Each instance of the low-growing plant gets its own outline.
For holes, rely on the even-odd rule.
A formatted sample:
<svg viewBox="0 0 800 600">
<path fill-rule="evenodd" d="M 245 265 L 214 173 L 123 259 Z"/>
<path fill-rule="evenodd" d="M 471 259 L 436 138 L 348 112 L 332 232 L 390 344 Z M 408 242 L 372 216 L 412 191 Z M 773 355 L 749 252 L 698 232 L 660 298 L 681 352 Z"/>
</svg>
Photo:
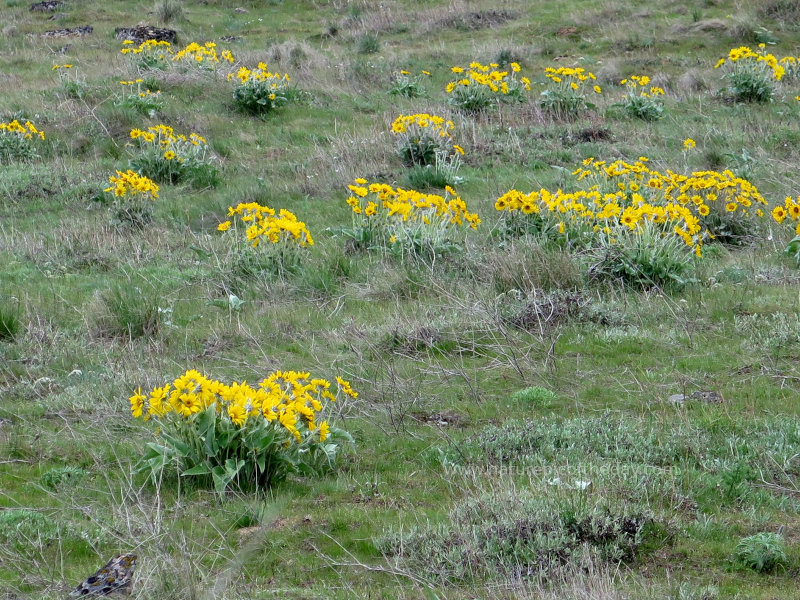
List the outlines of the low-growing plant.
<svg viewBox="0 0 800 600">
<path fill-rule="evenodd" d="M 22 329 L 22 309 L 19 303 L 7 298 L 3 298 L 0 302 L 0 341 L 13 342 L 17 337 Z"/>
<path fill-rule="evenodd" d="M 80 100 L 85 98 L 87 92 L 87 88 L 85 79 L 81 77 L 77 68 L 71 64 L 65 64 L 63 65 L 54 65 L 52 69 L 57 75 L 62 89 L 66 95 L 68 97 Z"/>
<path fill-rule="evenodd" d="M 359 54 L 376 54 L 380 49 L 380 40 L 375 34 L 366 33 L 360 37 L 358 41 L 357 50 Z"/>
<path fill-rule="evenodd" d="M 430 71 L 423 70 L 418 74 L 413 74 L 409 71 L 405 70 L 398 71 L 392 74 L 392 86 L 389 90 L 388 94 L 403 96 L 407 98 L 412 98 L 425 97 L 427 93 L 422 83 L 422 76 L 431 77 Z"/>
<path fill-rule="evenodd" d="M 266 63 L 260 62 L 255 69 L 251 70 L 243 66 L 235 74 L 231 73 L 226 77 L 229 81 L 235 78 L 239 81 L 233 93 L 234 103 L 236 107 L 245 112 L 256 115 L 265 114 L 289 102 L 290 95 L 288 94 L 290 77 L 287 73 L 282 74 L 269 72 Z"/>
<path fill-rule="evenodd" d="M 144 79 L 138 78 L 134 80 L 124 81 L 119 81 L 123 88 L 120 96 L 115 103 L 120 106 L 126 106 L 145 116 L 154 117 L 157 111 L 161 109 L 163 105 L 160 91 L 153 92 L 148 88 L 143 88 Z"/>
<path fill-rule="evenodd" d="M 88 475 L 88 471 L 82 468 L 73 466 L 67 466 L 63 467 L 57 467 L 50 469 L 41 475 L 40 481 L 46 487 L 52 490 L 57 490 L 68 485 L 76 485 Z"/>
<path fill-rule="evenodd" d="M 588 552 L 593 560 L 614 565 L 634 559 L 643 543 L 663 536 L 653 516 L 646 511 L 628 506 L 623 507 L 602 501 L 590 501 L 582 491 L 547 495 L 518 491 L 498 493 L 470 498 L 456 506 L 443 524 L 412 527 L 404 531 L 392 530 L 376 540 L 376 545 L 383 554 L 398 559 L 414 572 L 432 576 L 440 582 L 468 582 L 486 578 L 506 577 L 516 579 L 531 577 L 549 578 L 571 564 L 576 567 L 584 552 Z"/>
<path fill-rule="evenodd" d="M 496 63 L 486 65 L 473 61 L 468 68 L 457 66 L 451 68 L 452 72 L 460 77 L 448 83 L 445 90 L 448 95 L 448 101 L 450 105 L 466 113 L 477 113 L 497 106 L 502 102 L 524 102 L 530 89 L 530 80 L 526 77 L 522 77 L 518 80 L 517 75 L 521 70 L 520 64 L 516 63 L 510 63 L 511 73 L 507 70 L 497 70 L 501 67 Z"/>
<path fill-rule="evenodd" d="M 190 133 L 188 137 L 182 134 L 175 134 L 172 127 L 161 124 L 150 127 L 146 130 L 134 129 L 130 132 L 130 137 L 138 143 L 140 153 L 131 160 L 131 166 L 139 173 L 160 183 L 174 184 L 186 182 L 196 187 L 215 187 L 218 182 L 218 171 L 214 165 L 215 159 L 209 148 L 206 139 L 195 133 Z"/>
<path fill-rule="evenodd" d="M 512 401 L 522 404 L 546 407 L 556 399 L 556 394 L 549 389 L 539 386 L 533 386 L 518 390 L 511 395 Z"/>
<path fill-rule="evenodd" d="M 760 573 L 770 572 L 781 566 L 785 566 L 787 562 L 787 557 L 785 549 L 785 540 L 781 535 L 774 533 L 762 532 L 754 535 L 741 539 L 736 548 L 737 559 L 745 566 Z"/>
<path fill-rule="evenodd" d="M 154 11 L 158 19 L 161 23 L 167 24 L 184 19 L 184 14 L 181 2 L 177 0 L 158 0 L 155 5 Z"/>
<path fill-rule="evenodd" d="M 464 154 L 463 148 L 455 144 L 451 133 L 455 126 L 452 120 L 446 120 L 440 116 L 423 113 L 409 115 L 399 115 L 391 125 L 391 131 L 397 141 L 397 151 L 406 166 L 426 166 L 454 160 L 454 157 Z"/>
<path fill-rule="evenodd" d="M 166 41 L 147 40 L 136 46 L 134 41 L 126 40 L 123 43 L 123 47 L 120 51 L 122 54 L 128 56 L 134 69 L 139 72 L 151 69 L 166 70 L 170 67 L 174 52 L 170 43 Z"/>
<path fill-rule="evenodd" d="M 547 87 L 540 95 L 539 103 L 543 110 L 558 119 L 574 119 L 595 106 L 586 99 L 586 89 L 589 85 L 595 94 L 602 94 L 602 88 L 594 82 L 596 78 L 594 74 L 579 67 L 563 67 L 557 68 L 549 67 L 544 70 L 547 81 Z"/>
<path fill-rule="evenodd" d="M 15 119 L 9 122 L 0 122 L 0 164 L 8 163 L 16 161 L 25 161 L 34 159 L 39 157 L 38 143 L 45 140 L 45 133 L 41 131 L 29 120 L 22 124 Z"/>
<path fill-rule="evenodd" d="M 301 265 L 309 247 L 313 245 L 314 241 L 304 222 L 299 221 L 292 211 L 281 209 L 278 213 L 270 207 L 251 202 L 229 207 L 228 216 L 233 218 L 220 224 L 218 230 L 225 233 L 232 240 L 228 247 L 231 256 L 227 262 L 232 263 L 236 272 L 243 275 L 250 275 L 265 271 L 280 276 L 293 272 Z"/>
<path fill-rule="evenodd" d="M 348 187 L 352 194 L 347 201 L 353 212 L 353 228 L 344 232 L 358 249 L 381 249 L 400 256 L 410 255 L 433 260 L 438 255 L 461 247 L 456 237 L 459 228 L 467 225 L 476 230 L 481 221 L 477 214 L 469 212 L 465 203 L 452 188 L 447 187 L 444 196 L 397 188 L 384 183 L 369 183 L 364 179 L 358 179 Z"/>
<path fill-rule="evenodd" d="M 100 293 L 98 297 L 99 304 L 94 315 L 94 322 L 95 330 L 99 335 L 126 339 L 151 338 L 159 334 L 169 317 L 169 309 L 160 307 L 159 303 L 162 297 L 153 289 L 147 289 L 131 285 L 115 285 Z"/>
<path fill-rule="evenodd" d="M 109 181 L 112 185 L 103 191 L 110 197 L 114 212 L 114 222 L 118 224 L 131 225 L 138 228 L 142 228 L 152 220 L 152 212 L 150 204 L 158 198 L 159 186 L 148 178 L 140 175 L 131 170 L 125 172 L 117 171 L 117 176 L 109 176 Z"/>
<path fill-rule="evenodd" d="M 220 495 L 232 487 L 247 490 L 269 487 L 285 479 L 289 474 L 319 475 L 333 469 L 342 443 L 352 443 L 352 438 L 344 431 L 331 427 L 326 420 L 318 422 L 325 410 L 325 403 L 346 395 L 355 399 L 358 395 L 344 379 L 337 377 L 336 393 L 331 392 L 332 384 L 325 379 L 311 378 L 308 372 L 277 371 L 266 377 L 254 388 L 245 383 L 234 382 L 229 385 L 209 378 L 194 370 L 190 370 L 172 382 L 144 394 L 139 388 L 129 400 L 133 417 L 154 421 L 157 428 L 156 441 L 148 442 L 138 469 L 156 479 L 160 478 L 165 468 L 174 467 L 180 477 L 198 477 L 200 485 L 208 481 Z"/>
<path fill-rule="evenodd" d="M 727 57 L 718 61 L 714 68 L 725 67 L 723 78 L 727 80 L 728 85 L 722 91 L 730 94 L 733 99 L 740 102 L 751 102 L 764 103 L 772 100 L 776 91 L 776 84 L 780 82 L 785 72 L 784 68 L 773 54 L 765 52 L 766 45 L 761 43 L 757 52 L 746 46 L 731 49 Z"/>
<path fill-rule="evenodd" d="M 626 87 L 626 92 L 619 104 L 628 115 L 647 121 L 656 121 L 664 116 L 664 104 L 659 98 L 665 94 L 663 88 L 651 85 L 649 76 L 638 76 L 634 75 L 622 80 L 620 84 Z"/>
</svg>

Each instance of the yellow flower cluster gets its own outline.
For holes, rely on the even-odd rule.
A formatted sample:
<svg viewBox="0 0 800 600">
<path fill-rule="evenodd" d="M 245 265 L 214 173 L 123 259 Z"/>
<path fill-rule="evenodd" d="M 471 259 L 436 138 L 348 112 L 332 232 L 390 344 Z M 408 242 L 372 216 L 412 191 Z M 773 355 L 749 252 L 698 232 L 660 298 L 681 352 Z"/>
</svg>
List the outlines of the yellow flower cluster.
<svg viewBox="0 0 800 600">
<path fill-rule="evenodd" d="M 782 58 L 778 61 L 780 65 L 784 68 L 785 72 L 785 76 L 792 78 L 797 78 L 800 74 L 800 57 L 788 56 Z"/>
<path fill-rule="evenodd" d="M 426 130 L 427 135 L 440 138 L 452 138 L 450 133 L 454 128 L 454 123 L 441 117 L 424 113 L 410 115 L 399 115 L 391 125 L 391 130 L 393 134 L 408 134 L 412 136 L 419 134 L 421 130 Z"/>
<path fill-rule="evenodd" d="M 232 54 L 229 50 L 224 50 L 218 55 L 215 42 L 208 42 L 201 46 L 199 43 L 192 42 L 173 56 L 172 61 L 176 62 L 180 62 L 185 59 L 199 64 L 205 62 L 219 63 L 221 59 L 233 64 L 234 58 Z"/>
<path fill-rule="evenodd" d="M 245 382 L 228 385 L 216 380 L 212 380 L 195 370 L 189 370 L 172 382 L 155 388 L 146 395 L 139 387 L 129 400 L 133 417 L 148 419 L 152 417 L 161 418 L 171 414 L 189 421 L 195 415 L 213 406 L 221 416 L 226 416 L 236 427 L 247 428 L 249 421 L 257 421 L 256 425 L 264 423 L 276 423 L 290 433 L 298 443 L 303 441 L 301 426 L 310 433 L 317 432 L 321 441 L 325 441 L 330 431 L 326 420 L 317 425 L 316 417 L 323 409 L 325 401 L 335 401 L 339 395 L 356 398 L 358 394 L 353 391 L 349 383 L 337 376 L 338 388 L 336 394 L 331 392 L 332 384 L 325 379 L 311 378 L 309 372 L 276 371 L 260 382 L 256 388 L 250 386 Z"/>
<path fill-rule="evenodd" d="M 767 203 L 754 185 L 728 171 L 701 171 L 683 175 L 667 170 L 666 174 L 647 166 L 647 157 L 641 157 L 632 164 L 622 160 L 610 162 L 588 158 L 573 173 L 579 182 L 588 178 L 593 184 L 587 189 L 573 193 L 541 191 L 526 195 L 514 190 L 498 199 L 494 207 L 499 211 L 519 211 L 525 214 L 548 212 L 573 222 L 589 226 L 593 231 L 609 235 L 615 226 L 623 226 L 634 232 L 646 220 L 662 227 L 664 232 L 677 235 L 699 255 L 701 246 L 708 232 L 703 230 L 702 219 L 710 214 L 712 205 L 723 205 L 726 212 L 735 213 L 745 218 L 762 218 Z M 800 206 L 796 211 L 800 217 Z"/>
<path fill-rule="evenodd" d="M 575 92 L 582 92 L 583 88 L 591 82 L 596 80 L 595 74 L 579 67 L 562 67 L 558 68 L 548 67 L 545 70 L 545 76 L 554 83 L 564 90 L 569 89 Z M 594 84 L 592 90 L 598 94 L 603 93 L 600 85 Z"/>
<path fill-rule="evenodd" d="M 190 133 L 188 137 L 182 134 L 176 135 L 172 127 L 161 124 L 150 127 L 146 130 L 134 129 L 130 131 L 130 137 L 149 147 L 161 153 L 165 160 L 176 160 L 181 163 L 188 159 L 201 159 L 208 148 L 206 139 L 195 133 Z"/>
<path fill-rule="evenodd" d="M 69 69 L 73 67 L 73 65 L 71 64 L 66 64 L 62 65 L 54 65 L 51 70 L 54 71 L 58 71 L 62 69 Z"/>
<path fill-rule="evenodd" d="M 251 70 L 244 66 L 240 67 L 236 74 L 231 73 L 227 75 L 227 80 L 231 80 L 235 77 L 243 84 L 250 82 L 270 82 L 274 90 L 286 87 L 290 81 L 290 77 L 286 72 L 282 75 L 276 72 L 274 73 L 270 72 L 266 63 L 260 62 L 255 69 Z"/>
<path fill-rule="evenodd" d="M 37 136 L 41 140 L 45 140 L 45 136 L 44 132 L 37 129 L 31 121 L 26 121 L 24 125 L 15 119 L 10 122 L 0 122 L 0 135 L 11 135 L 16 136 L 20 139 L 30 140 Z"/>
<path fill-rule="evenodd" d="M 117 171 L 117 176 L 109 176 L 109 182 L 113 185 L 103 190 L 106 192 L 113 192 L 114 196 L 118 198 L 125 197 L 149 196 L 152 200 L 158 199 L 159 186 L 154 182 L 148 178 L 140 175 L 131 170 L 125 172 Z"/>
<path fill-rule="evenodd" d="M 126 81 L 120 81 L 119 83 L 124 86 L 136 86 L 137 90 L 135 91 L 139 98 L 146 99 L 156 99 L 160 97 L 160 91 L 153 92 L 149 89 L 141 90 L 141 84 L 143 83 L 143 79 L 139 78 L 138 79 Z"/>
<path fill-rule="evenodd" d="M 452 73 L 459 75 L 459 79 L 449 82 L 446 87 L 446 92 L 450 94 L 460 87 L 481 86 L 489 90 L 494 94 L 506 95 L 523 87 L 526 91 L 530 91 L 530 81 L 526 76 L 517 81 L 516 76 L 521 70 L 520 65 L 515 62 L 510 64 L 511 72 L 507 70 L 499 70 L 499 64 L 495 63 L 484 65 L 478 62 L 472 62 L 467 69 L 457 66 L 451 68 Z"/>
<path fill-rule="evenodd" d="M 784 67 L 773 54 L 765 52 L 765 44 L 761 43 L 757 52 L 746 46 L 735 48 L 730 50 L 727 58 L 721 58 L 716 64 L 714 68 L 719 68 L 728 61 L 735 64 L 740 63 L 746 66 L 744 68 L 763 68 L 769 71 L 776 81 L 780 81 L 786 72 Z"/>
<path fill-rule="evenodd" d="M 298 221 L 296 216 L 290 211 L 281 209 L 276 216 L 276 211 L 269 207 L 254 202 L 250 203 L 241 203 L 235 208 L 229 206 L 228 217 L 238 217 L 247 228 L 245 232 L 248 240 L 253 248 L 258 247 L 262 240 L 266 240 L 273 244 L 284 242 L 290 242 L 302 248 L 313 245 L 314 241 L 304 222 Z M 233 223 L 229 219 L 218 226 L 218 231 L 228 231 Z"/>
<path fill-rule="evenodd" d="M 788 217 L 792 223 L 797 223 L 795 226 L 795 234 L 800 236 L 800 197 L 799 195 L 795 201 L 792 197 L 788 196 L 785 199 L 783 206 L 779 205 L 774 207 L 771 213 L 772 218 L 779 224 L 783 223 Z"/>
<path fill-rule="evenodd" d="M 650 78 L 647 76 L 638 76 L 634 75 L 620 81 L 620 85 L 625 85 L 629 90 L 629 91 L 634 93 L 639 90 L 639 96 L 647 97 L 663 95 L 665 94 L 663 88 L 656 86 L 650 86 Z M 645 89 L 649 86 L 649 90 Z"/>
<path fill-rule="evenodd" d="M 171 44 L 166 41 L 147 40 L 143 42 L 137 47 L 133 47 L 135 42 L 126 39 L 123 43 L 123 47 L 120 52 L 126 55 L 130 54 L 134 55 L 139 54 L 143 54 L 156 59 L 163 60 L 172 55 L 173 51 Z"/>
<path fill-rule="evenodd" d="M 355 185 L 347 186 L 352 193 L 347 202 L 354 214 L 359 215 L 366 219 L 382 222 L 390 228 L 407 224 L 419 224 L 430 227 L 443 229 L 452 226 L 460 226 L 466 224 L 476 230 L 481 221 L 477 214 L 469 212 L 465 203 L 449 185 L 445 197 L 433 194 L 426 194 L 413 190 L 392 187 L 384 183 L 369 183 L 364 179 L 355 179 Z"/>
</svg>

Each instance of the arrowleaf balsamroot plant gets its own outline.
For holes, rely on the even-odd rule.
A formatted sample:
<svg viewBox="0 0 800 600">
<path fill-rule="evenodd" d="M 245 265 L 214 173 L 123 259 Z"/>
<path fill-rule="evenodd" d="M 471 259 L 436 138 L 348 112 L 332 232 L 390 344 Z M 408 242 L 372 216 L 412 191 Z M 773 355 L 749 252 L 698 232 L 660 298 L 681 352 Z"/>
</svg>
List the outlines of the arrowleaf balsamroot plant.
<svg viewBox="0 0 800 600">
<path fill-rule="evenodd" d="M 434 258 L 437 254 L 459 248 L 460 242 L 456 235 L 459 228 L 467 225 L 474 230 L 482 223 L 477 213 L 469 212 L 465 203 L 451 187 L 447 187 L 444 196 L 400 188 L 396 188 L 384 183 L 371 183 L 360 177 L 348 187 L 352 195 L 346 200 L 353 212 L 353 229 L 345 232 L 354 242 L 356 247 L 366 249 L 387 248 L 397 254 Z"/>
<path fill-rule="evenodd" d="M 664 105 L 660 99 L 665 93 L 662 87 L 651 85 L 649 76 L 638 76 L 634 75 L 620 81 L 620 84 L 625 86 L 627 90 L 619 104 L 630 116 L 647 121 L 656 121 L 664 116 Z"/>
<path fill-rule="evenodd" d="M 0 122 L 0 163 L 9 163 L 15 161 L 31 160 L 39 157 L 37 144 L 45 139 L 45 134 L 29 120 L 22 124 L 15 119 L 9 122 Z"/>
<path fill-rule="evenodd" d="M 241 203 L 235 207 L 229 207 L 228 216 L 233 218 L 220 224 L 217 229 L 230 237 L 229 251 L 233 254 L 232 262 L 238 270 L 248 272 L 267 270 L 280 275 L 293 270 L 300 264 L 307 249 L 314 244 L 314 240 L 305 223 L 298 220 L 295 214 L 283 208 L 277 212 L 269 207 L 253 202 Z"/>
<path fill-rule="evenodd" d="M 542 109 L 553 117 L 559 119 L 572 119 L 577 117 L 595 106 L 586 99 L 587 89 L 591 86 L 592 92 L 598 95 L 602 93 L 602 89 L 596 82 L 596 76 L 591 72 L 579 67 L 547 67 L 545 71 L 546 83 L 546 89 L 540 94 L 539 103 Z"/>
<path fill-rule="evenodd" d="M 234 103 L 240 110 L 253 114 L 265 114 L 289 102 L 288 90 L 289 90 L 290 77 L 288 73 L 281 74 L 270 72 L 266 64 L 261 62 L 252 70 L 242 65 L 235 74 L 231 73 L 227 75 L 227 81 L 238 79 L 238 83 L 233 93 Z"/>
<path fill-rule="evenodd" d="M 761 43 L 757 52 L 746 46 L 731 49 L 727 57 L 719 59 L 714 68 L 724 67 L 724 77 L 729 85 L 721 91 L 728 92 L 736 101 L 764 103 L 772 100 L 776 90 L 776 84 L 780 82 L 785 73 L 785 69 L 773 54 L 765 52 L 765 44 Z"/>
<path fill-rule="evenodd" d="M 197 187 L 214 187 L 218 181 L 218 173 L 213 163 L 215 159 L 210 150 L 206 139 L 195 133 L 191 133 L 187 136 L 183 134 L 176 134 L 172 127 L 161 124 L 147 128 L 147 130 L 132 129 L 129 136 L 138 143 L 140 151 L 131 161 L 131 166 L 140 173 L 160 183 L 173 184 L 188 182 Z"/>
<path fill-rule="evenodd" d="M 517 76 L 521 69 L 519 63 L 513 62 L 509 65 L 511 70 L 500 70 L 500 65 L 496 63 L 485 65 L 473 60 L 467 68 L 457 66 L 451 67 L 451 72 L 460 77 L 447 83 L 445 90 L 448 95 L 448 102 L 455 108 L 467 113 L 479 112 L 497 106 L 502 102 L 524 102 L 530 89 L 530 80 L 526 77 L 521 77 L 518 81 Z"/>
<path fill-rule="evenodd" d="M 180 477 L 199 477 L 201 482 L 213 483 L 214 489 L 221 494 L 229 488 L 250 489 L 269 486 L 282 480 L 291 473 L 302 475 L 320 475 L 333 468 L 342 443 L 352 443 L 352 438 L 345 432 L 331 427 L 326 419 L 321 421 L 327 404 L 343 397 L 357 398 L 357 394 L 346 380 L 336 377 L 336 388 L 326 379 L 310 378 L 309 372 L 275 371 L 253 387 L 246 383 L 233 382 L 229 385 L 209 378 L 195 370 L 189 370 L 172 382 L 155 388 L 145 395 L 140 388 L 129 398 L 133 418 L 155 422 L 154 441 L 148 443 L 138 469 L 158 479 L 167 467 L 174 467 Z"/>
<path fill-rule="evenodd" d="M 142 226 L 151 220 L 151 214 L 147 200 L 154 201 L 158 198 L 159 186 L 150 179 L 131 170 L 125 172 L 117 171 L 117 176 L 109 176 L 109 181 L 112 185 L 103 191 L 112 196 L 112 204 L 115 209 L 115 219 L 120 223 L 128 223 L 138 226 Z"/>
</svg>

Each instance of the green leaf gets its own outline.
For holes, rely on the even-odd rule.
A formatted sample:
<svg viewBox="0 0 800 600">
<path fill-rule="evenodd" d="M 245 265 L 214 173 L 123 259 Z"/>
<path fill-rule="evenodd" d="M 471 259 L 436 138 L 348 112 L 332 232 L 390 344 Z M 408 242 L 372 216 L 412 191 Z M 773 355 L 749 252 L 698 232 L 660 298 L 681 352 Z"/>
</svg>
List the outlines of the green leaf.
<svg viewBox="0 0 800 600">
<path fill-rule="evenodd" d="M 202 463 L 182 472 L 180 476 L 185 476 L 206 475 L 211 474 L 211 470 L 206 463 Z"/>
</svg>

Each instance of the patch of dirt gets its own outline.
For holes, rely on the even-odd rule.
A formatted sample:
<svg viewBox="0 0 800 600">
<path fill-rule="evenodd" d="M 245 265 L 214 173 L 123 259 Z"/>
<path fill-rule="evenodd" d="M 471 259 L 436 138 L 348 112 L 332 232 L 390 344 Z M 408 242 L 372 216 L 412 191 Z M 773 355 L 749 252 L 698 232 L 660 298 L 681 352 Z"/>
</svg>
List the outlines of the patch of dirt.
<svg viewBox="0 0 800 600">
<path fill-rule="evenodd" d="M 605 141 L 613 141 L 613 133 L 609 128 L 598 125 L 591 125 L 591 126 L 583 128 L 575 132 L 566 133 L 562 138 L 562 142 L 567 146 L 571 146 L 577 143 L 583 143 Z"/>
<path fill-rule="evenodd" d="M 578 34 L 578 28 L 574 26 L 565 26 L 558 29 L 555 33 L 556 36 L 563 37 L 567 37 L 572 36 Z"/>
<path fill-rule="evenodd" d="M 422 412 L 413 412 L 412 416 L 422 422 L 441 427 L 453 427 L 460 428 L 467 425 L 469 419 L 463 415 L 449 411 L 445 411 L 430 414 Z"/>
</svg>

